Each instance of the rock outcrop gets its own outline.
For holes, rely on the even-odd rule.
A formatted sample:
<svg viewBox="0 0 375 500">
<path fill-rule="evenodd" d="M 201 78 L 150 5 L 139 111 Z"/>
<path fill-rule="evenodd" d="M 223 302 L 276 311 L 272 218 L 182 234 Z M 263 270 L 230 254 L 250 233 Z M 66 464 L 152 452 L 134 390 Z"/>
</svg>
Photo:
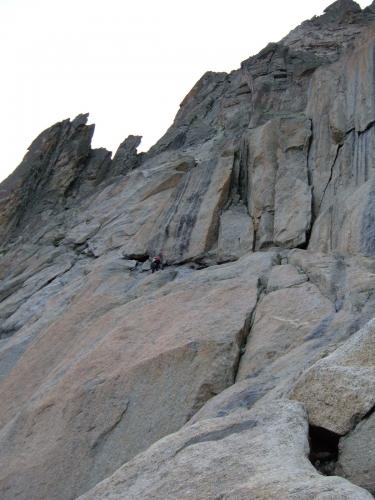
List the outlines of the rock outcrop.
<svg viewBox="0 0 375 500">
<path fill-rule="evenodd" d="M 308 460 L 307 419 L 302 407 L 290 401 L 269 403 L 233 416 L 204 420 L 163 439 L 123 467 L 107 480 L 79 499 L 88 500 L 107 498 L 112 500 L 126 497 L 130 499 L 143 498 L 147 499 L 160 498 L 170 499 L 223 498 L 269 498 L 312 499 L 317 498 L 372 499 L 370 494 L 340 478 L 335 477 L 327 478 L 318 474 Z"/>
<path fill-rule="evenodd" d="M 292 398 L 304 402 L 307 408 L 311 424 L 327 429 L 340 435 L 346 434 L 371 411 L 375 404 L 375 366 L 373 362 L 375 355 L 375 320 L 371 320 L 365 327 L 355 334 L 339 348 L 329 356 L 319 361 L 309 370 L 303 376 L 297 383 L 292 392 Z"/>
<path fill-rule="evenodd" d="M 53 125 L 34 141 L 20 166 L 0 186 L 0 497 L 5 500 L 132 498 L 205 498 L 365 499 L 374 494 L 375 474 L 373 457 L 375 340 L 375 126 L 375 3 L 363 10 L 353 0 L 338 0 L 321 15 L 303 23 L 279 42 L 270 44 L 230 74 L 207 72 L 184 99 L 170 129 L 147 153 L 137 154 L 140 136 L 128 136 L 114 155 L 104 149 L 91 149 L 94 125 L 87 125 L 87 114 Z M 160 253 L 164 270 L 151 274 L 150 257 Z"/>
</svg>

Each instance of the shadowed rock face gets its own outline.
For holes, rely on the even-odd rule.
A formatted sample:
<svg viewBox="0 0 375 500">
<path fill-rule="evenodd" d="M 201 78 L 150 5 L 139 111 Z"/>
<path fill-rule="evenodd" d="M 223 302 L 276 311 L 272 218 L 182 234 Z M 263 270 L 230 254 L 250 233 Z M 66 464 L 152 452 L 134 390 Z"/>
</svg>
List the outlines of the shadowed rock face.
<svg viewBox="0 0 375 500">
<path fill-rule="evenodd" d="M 278 43 L 273 43 L 229 74 L 207 72 L 186 96 L 169 131 L 146 153 L 136 154 L 141 137 L 129 135 L 115 153 L 90 148 L 94 125 L 87 125 L 87 114 L 57 124 L 42 133 L 32 144 L 21 165 L 0 186 L 0 498 L 25 500 L 91 498 L 371 498 L 375 479 L 369 447 L 373 425 L 375 278 L 374 146 L 375 142 L 374 50 L 375 4 L 363 10 L 352 0 L 338 0 L 321 15 L 303 23 Z M 328 469 L 343 477 L 322 477 L 309 461 L 308 425 L 339 440 L 337 457 Z M 151 274 L 149 258 L 161 253 L 164 270 Z"/>
<path fill-rule="evenodd" d="M 52 209 L 65 198 L 84 168 L 90 155 L 90 145 L 95 126 L 86 126 L 87 115 L 81 115 L 72 121 L 66 120 L 53 126 L 41 134 L 31 145 L 21 165 L 1 185 L 2 238 L 6 238 L 11 230 L 22 231 L 32 215 L 37 218 L 41 213 Z"/>
</svg>

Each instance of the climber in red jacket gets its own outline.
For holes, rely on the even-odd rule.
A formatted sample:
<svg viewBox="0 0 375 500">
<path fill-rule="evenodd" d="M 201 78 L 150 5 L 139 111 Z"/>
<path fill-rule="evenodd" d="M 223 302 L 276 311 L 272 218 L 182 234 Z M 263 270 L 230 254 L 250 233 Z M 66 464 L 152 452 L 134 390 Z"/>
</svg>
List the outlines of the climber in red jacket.
<svg viewBox="0 0 375 500">
<path fill-rule="evenodd" d="M 152 273 L 161 269 L 161 258 L 158 254 L 158 256 L 153 257 L 151 264 L 151 269 Z"/>
</svg>

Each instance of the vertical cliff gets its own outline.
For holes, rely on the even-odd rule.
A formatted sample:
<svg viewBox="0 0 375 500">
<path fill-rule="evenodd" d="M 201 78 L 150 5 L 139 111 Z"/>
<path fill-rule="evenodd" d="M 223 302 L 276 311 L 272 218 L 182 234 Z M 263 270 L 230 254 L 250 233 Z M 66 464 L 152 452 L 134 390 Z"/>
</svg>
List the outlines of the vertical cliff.
<svg viewBox="0 0 375 500">
<path fill-rule="evenodd" d="M 172 126 L 148 153 L 136 153 L 141 137 L 129 136 L 114 155 L 104 149 L 91 149 L 93 130 L 85 115 L 53 125 L 32 143 L 21 165 L 0 186 L 0 397 L 0 497 L 5 499 L 144 498 L 373 498 L 375 473 L 372 455 L 375 364 L 375 228 L 375 70 L 375 3 L 363 10 L 352 0 L 338 0 L 321 15 L 303 23 L 279 42 L 270 44 L 231 73 L 206 73 L 183 100 Z M 148 258 L 161 253 L 165 269 L 151 275 Z"/>
</svg>

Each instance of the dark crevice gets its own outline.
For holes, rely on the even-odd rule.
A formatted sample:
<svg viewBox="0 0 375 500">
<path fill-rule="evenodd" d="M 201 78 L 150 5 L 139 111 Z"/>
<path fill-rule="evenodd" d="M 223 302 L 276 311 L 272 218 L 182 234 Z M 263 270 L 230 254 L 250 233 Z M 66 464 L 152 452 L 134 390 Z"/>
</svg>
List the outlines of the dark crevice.
<svg viewBox="0 0 375 500">
<path fill-rule="evenodd" d="M 357 132 L 359 136 L 367 132 L 375 125 L 375 121 L 370 121 L 367 125 L 363 130 Z M 353 127 L 351 130 L 347 132 L 347 134 L 355 129 Z"/>
<path fill-rule="evenodd" d="M 312 119 L 310 119 L 311 133 L 308 144 L 306 157 L 307 159 L 307 178 L 308 184 L 311 189 L 311 212 L 310 233 L 311 233 L 313 225 L 315 221 L 317 214 L 315 211 L 314 192 L 313 170 L 312 165 L 311 154 L 314 137 L 314 124 Z"/>
<path fill-rule="evenodd" d="M 310 157 L 311 148 L 313 140 L 313 133 L 314 135 L 313 128 L 313 121 L 310 119 L 311 134 L 308 141 L 306 157 L 307 159 L 307 172 L 308 184 L 313 190 L 313 185 L 312 172 L 311 170 L 309 161 Z"/>
<path fill-rule="evenodd" d="M 247 206 L 248 187 L 247 185 L 248 181 L 247 166 L 247 154 L 248 154 L 246 142 L 243 137 L 238 148 L 235 152 L 234 157 L 233 166 L 228 197 L 228 199 L 224 208 L 227 208 L 234 203 L 241 203 L 245 206 Z"/>
<path fill-rule="evenodd" d="M 258 302 L 258 298 L 256 304 L 254 308 L 246 319 L 244 325 L 243 329 L 240 336 L 239 343 L 239 349 L 238 356 L 236 360 L 234 365 L 233 376 L 233 384 L 236 384 L 239 369 L 241 360 L 246 348 L 247 340 L 250 334 L 254 321 L 255 313 Z"/>
<path fill-rule="evenodd" d="M 242 357 L 246 349 L 246 345 L 248 340 L 255 320 L 255 316 L 257 308 L 261 300 L 265 293 L 266 286 L 263 282 L 259 277 L 257 285 L 257 296 L 256 303 L 248 318 L 246 320 L 244 325 L 243 332 L 242 336 L 240 340 L 240 346 L 238 359 L 235 365 L 234 372 L 234 383 L 236 383 L 239 369 Z"/>
<path fill-rule="evenodd" d="M 311 134 L 308 141 L 307 148 L 306 157 L 306 161 L 307 181 L 311 191 L 310 210 L 310 219 L 308 227 L 305 234 L 305 240 L 304 249 L 307 249 L 309 244 L 313 226 L 314 220 L 313 192 L 314 189 L 311 171 L 309 167 L 309 159 L 310 153 L 313 137 L 313 123 L 310 119 Z"/>
<path fill-rule="evenodd" d="M 319 206 L 317 213 L 318 214 L 319 214 L 325 197 L 326 192 L 332 180 L 333 176 L 334 168 L 339 154 L 343 146 L 343 144 L 339 144 L 337 147 L 336 154 L 330 169 L 330 175 L 327 183 L 324 189 Z"/>
<path fill-rule="evenodd" d="M 306 230 L 305 236 L 305 240 L 304 242 L 294 246 L 292 246 L 292 248 L 304 250 L 307 250 L 308 248 L 311 231 L 310 230 Z"/>
<path fill-rule="evenodd" d="M 338 458 L 338 448 L 340 436 L 337 434 L 324 428 L 310 425 L 309 428 L 309 436 L 310 450 L 309 459 L 314 467 L 322 474 L 328 476 L 334 475 L 336 465 Z"/>
</svg>

